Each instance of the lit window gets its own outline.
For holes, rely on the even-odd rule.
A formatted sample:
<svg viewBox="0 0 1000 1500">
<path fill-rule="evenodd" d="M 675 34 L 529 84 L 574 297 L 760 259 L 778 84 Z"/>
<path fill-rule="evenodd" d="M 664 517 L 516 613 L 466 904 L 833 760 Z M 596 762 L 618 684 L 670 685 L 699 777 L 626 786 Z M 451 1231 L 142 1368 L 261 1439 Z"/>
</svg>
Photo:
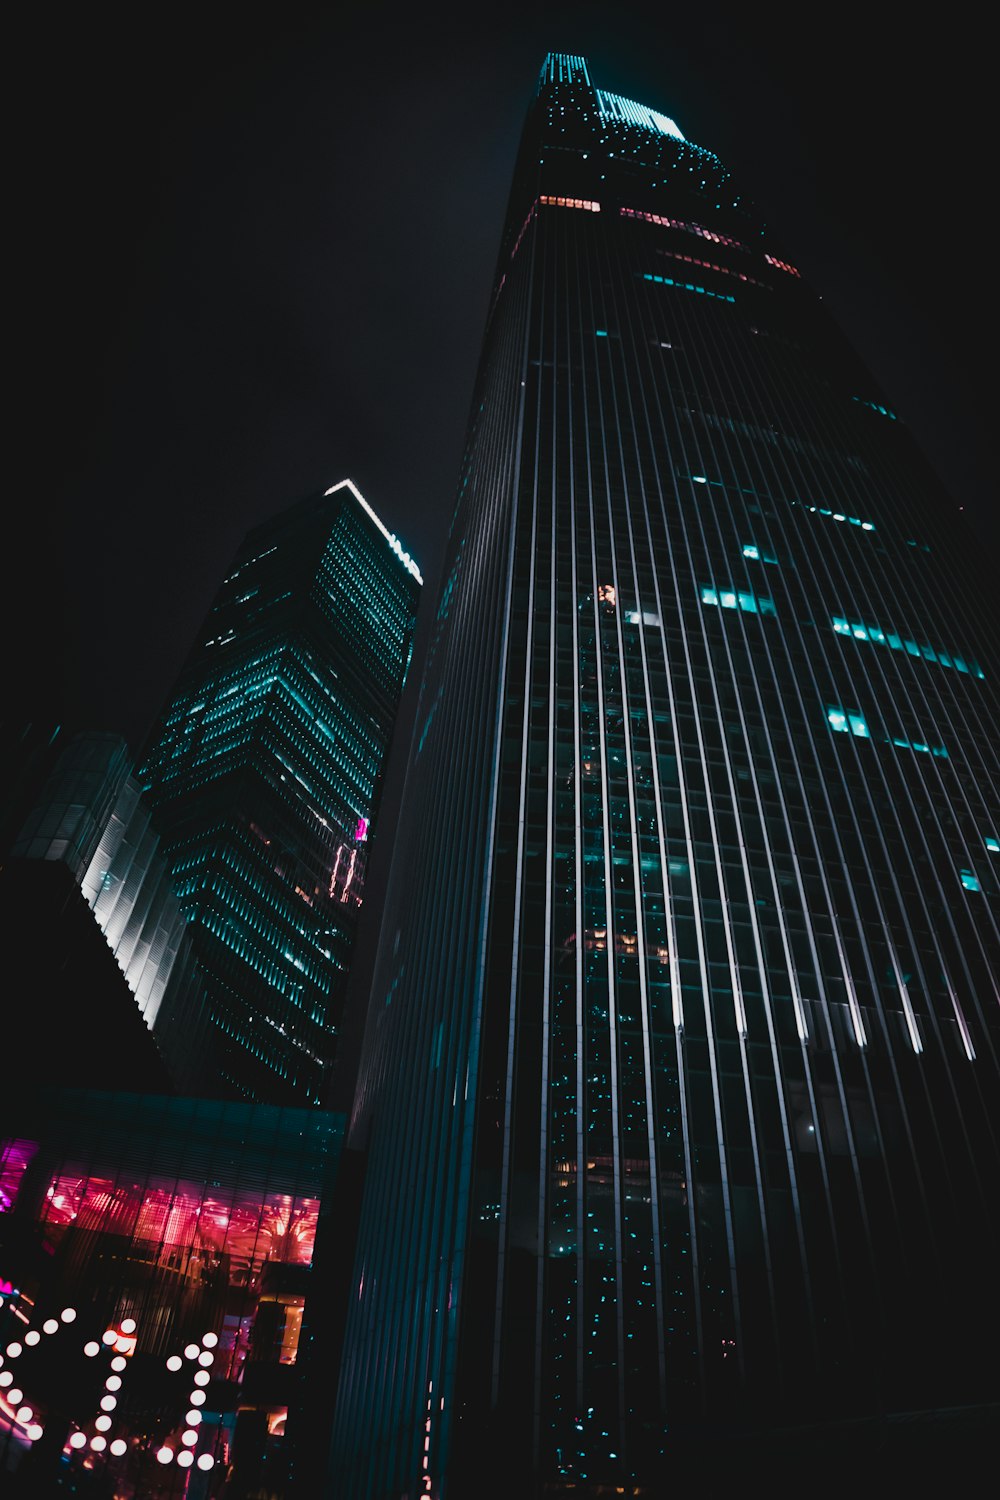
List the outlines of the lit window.
<svg viewBox="0 0 1000 1500">
<path fill-rule="evenodd" d="M 961 883 L 966 890 L 977 892 L 981 890 L 980 882 L 972 871 L 963 869 L 960 872 Z"/>
<path fill-rule="evenodd" d="M 701 590 L 701 599 L 704 604 L 717 605 L 727 609 L 739 609 L 744 612 L 774 615 L 776 611 L 772 600 L 758 597 L 748 592 L 738 592 L 730 590 L 720 591 L 708 586 L 703 586 Z"/>
<path fill-rule="evenodd" d="M 971 673 L 979 678 L 986 676 L 976 662 L 968 665 L 963 658 L 950 655 L 945 651 L 901 637 L 893 632 L 885 632 L 878 626 L 861 622 L 850 622 L 842 617 L 832 616 L 831 623 L 834 631 L 842 635 L 849 635 L 858 640 L 866 640 L 879 644 L 888 645 L 891 650 L 903 651 L 914 657 L 924 659 L 967 674 Z"/>
<path fill-rule="evenodd" d="M 1000 840 L 991 836 L 986 836 L 984 840 L 986 849 L 991 852 L 995 853 L 1000 852 Z"/>
<path fill-rule="evenodd" d="M 870 732 L 866 723 L 862 716 L 852 711 L 847 712 L 837 707 L 827 707 L 827 716 L 831 727 L 835 732 L 850 733 L 857 737 L 870 738 Z"/>
<path fill-rule="evenodd" d="M 777 557 L 766 551 L 762 550 L 758 544 L 752 543 L 743 544 L 742 551 L 742 555 L 749 560 L 760 561 L 769 564 L 777 564 Z"/>
</svg>

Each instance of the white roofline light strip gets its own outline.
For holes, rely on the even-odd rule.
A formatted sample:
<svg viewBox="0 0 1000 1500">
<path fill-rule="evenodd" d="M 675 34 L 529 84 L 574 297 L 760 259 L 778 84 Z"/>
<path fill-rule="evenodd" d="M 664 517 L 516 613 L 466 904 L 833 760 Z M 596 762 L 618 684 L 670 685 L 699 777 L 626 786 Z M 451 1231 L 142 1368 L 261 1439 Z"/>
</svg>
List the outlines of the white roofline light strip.
<svg viewBox="0 0 1000 1500">
<path fill-rule="evenodd" d="M 407 569 L 422 586 L 422 576 L 417 565 L 410 555 L 403 548 L 397 537 L 389 531 L 350 479 L 345 479 L 325 490 L 324 495 L 330 495 L 347 487 L 389 543 L 392 549 Z"/>
</svg>

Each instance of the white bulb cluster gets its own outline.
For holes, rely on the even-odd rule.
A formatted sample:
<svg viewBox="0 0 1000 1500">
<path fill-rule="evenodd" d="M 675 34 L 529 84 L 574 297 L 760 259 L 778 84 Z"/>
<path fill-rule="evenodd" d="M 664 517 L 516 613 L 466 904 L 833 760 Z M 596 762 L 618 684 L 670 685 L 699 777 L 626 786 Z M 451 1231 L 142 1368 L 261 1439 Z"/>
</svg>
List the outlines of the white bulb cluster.
<svg viewBox="0 0 1000 1500">
<path fill-rule="evenodd" d="M 186 1361 L 194 1364 L 193 1380 L 195 1389 L 190 1392 L 188 1398 L 190 1405 L 185 1417 L 185 1429 L 181 1436 L 181 1446 L 177 1451 L 166 1442 L 156 1452 L 156 1460 L 164 1466 L 176 1461 L 180 1468 L 189 1468 L 196 1464 L 199 1470 L 207 1472 L 215 1466 L 215 1457 L 206 1451 L 195 1457 L 194 1449 L 198 1441 L 198 1428 L 204 1418 L 200 1408 L 206 1402 L 206 1394 L 203 1388 L 210 1380 L 209 1368 L 214 1362 L 215 1356 L 213 1352 L 219 1341 L 217 1333 L 209 1331 L 202 1336 L 200 1344 L 192 1342 L 183 1347 L 183 1357 L 176 1354 L 169 1356 L 166 1362 L 167 1369 L 173 1373 L 182 1370 Z"/>
</svg>

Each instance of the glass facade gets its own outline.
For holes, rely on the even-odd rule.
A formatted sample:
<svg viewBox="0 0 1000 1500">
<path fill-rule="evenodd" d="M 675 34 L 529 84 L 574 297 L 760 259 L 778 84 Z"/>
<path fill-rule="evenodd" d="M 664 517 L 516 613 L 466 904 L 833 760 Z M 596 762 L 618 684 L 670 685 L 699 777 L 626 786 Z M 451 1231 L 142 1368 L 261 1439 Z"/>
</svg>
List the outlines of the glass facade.
<svg viewBox="0 0 1000 1500">
<path fill-rule="evenodd" d="M 349 480 L 310 498 L 250 534 L 225 581 L 144 758 L 140 774 L 202 973 L 211 1035 L 201 1086 L 257 1100 L 319 1103 L 335 1052 L 343 988 L 364 888 L 366 856 L 378 804 L 380 771 L 409 663 L 421 574 Z"/>
<path fill-rule="evenodd" d="M 134 776 L 125 741 L 115 734 L 86 731 L 73 736 L 61 752 L 13 844 L 5 878 L 16 886 L 26 886 L 26 871 L 14 861 L 60 862 L 68 868 L 108 945 L 145 1025 L 153 1034 L 173 1086 L 182 1090 L 193 1085 L 206 1038 L 200 979 L 185 925 L 146 805 Z M 57 902 L 35 890 L 31 925 L 22 917 L 22 938 L 38 931 L 53 953 L 58 946 Z M 92 991 L 87 997 L 96 1032 L 110 1017 L 110 995 L 101 1010 Z M 81 959 L 64 959 L 77 987 L 87 983 Z M 72 1053 L 76 1067 L 85 1062 L 79 1052 Z M 40 985 L 40 967 L 35 967 L 36 994 Z M 35 1043 L 45 1043 L 39 1028 Z"/>
<path fill-rule="evenodd" d="M 582 57 L 548 57 L 518 157 L 418 717 L 350 1140 L 370 1153 L 333 1449 L 331 1494 L 349 1498 L 661 1494 L 686 1452 L 715 1456 L 727 1438 L 983 1399 L 995 1340 L 998 882 L 997 637 L 974 547 L 908 432 L 719 161 L 655 111 L 594 89 Z"/>
</svg>

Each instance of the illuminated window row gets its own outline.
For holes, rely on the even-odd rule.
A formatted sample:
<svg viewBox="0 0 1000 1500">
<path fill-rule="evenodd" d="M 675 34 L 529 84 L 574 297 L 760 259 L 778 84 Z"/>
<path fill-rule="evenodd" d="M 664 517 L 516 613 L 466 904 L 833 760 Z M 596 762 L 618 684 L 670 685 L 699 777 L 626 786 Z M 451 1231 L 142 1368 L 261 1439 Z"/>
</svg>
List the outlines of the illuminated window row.
<svg viewBox="0 0 1000 1500">
<path fill-rule="evenodd" d="M 676 287 L 694 292 L 731 303 L 735 303 L 735 299 L 732 295 L 718 293 L 694 284 L 680 282 L 666 277 L 649 273 L 642 273 L 642 279 L 648 281 Z"/>
<path fill-rule="evenodd" d="M 896 416 L 892 411 L 877 403 L 858 396 L 853 396 L 852 399 L 867 407 L 867 408 L 892 420 L 897 420 Z"/>
<path fill-rule="evenodd" d="M 726 609 L 739 609 L 745 612 L 774 616 L 776 612 L 773 601 L 768 598 L 760 598 L 750 593 L 724 590 L 718 592 L 714 587 L 703 586 L 701 590 L 701 599 L 704 604 L 716 606 Z"/>
<path fill-rule="evenodd" d="M 694 234 L 704 239 L 749 253 L 749 248 L 744 244 L 736 240 L 708 229 L 698 224 L 675 220 L 656 214 L 623 207 L 619 211 L 621 216 L 627 217 Z"/>
<path fill-rule="evenodd" d="M 742 547 L 742 555 L 749 560 L 761 561 L 767 564 L 777 565 L 777 560 L 776 556 L 764 551 L 755 543 L 745 543 Z"/>
<path fill-rule="evenodd" d="M 538 200 L 541 205 L 566 207 L 594 212 L 600 212 L 600 203 L 592 200 L 584 200 L 573 198 L 542 195 Z"/>
<path fill-rule="evenodd" d="M 245 561 L 235 568 L 231 574 L 223 582 L 229 583 L 235 580 L 239 574 L 260 561 L 264 558 L 277 550 L 277 544 L 274 544 L 252 558 Z"/>
<path fill-rule="evenodd" d="M 872 532 L 876 529 L 872 523 L 856 517 L 833 511 L 831 509 L 810 505 L 805 507 L 809 512 L 829 517 L 836 521 L 857 526 L 866 531 Z M 793 500 L 793 504 L 800 503 Z"/>
<path fill-rule="evenodd" d="M 963 658 L 949 654 L 926 644 L 922 645 L 890 632 L 884 632 L 877 626 L 848 621 L 840 617 L 832 617 L 832 626 L 837 633 L 861 640 L 888 645 L 892 650 L 904 651 L 913 656 L 928 660 L 983 679 L 985 674 L 976 662 L 967 663 Z"/>
<path fill-rule="evenodd" d="M 595 91 L 599 114 L 604 118 L 675 138 L 683 142 L 685 137 L 671 118 L 636 102 L 597 88 Z"/>
<path fill-rule="evenodd" d="M 865 719 L 858 713 L 845 710 L 837 706 L 828 706 L 826 711 L 828 721 L 833 732 L 848 733 L 863 739 L 872 739 L 871 733 Z M 938 758 L 948 758 L 948 753 L 944 746 L 935 746 L 901 737 L 893 737 L 885 741 L 896 747 L 930 754 Z"/>
<path fill-rule="evenodd" d="M 666 257 L 671 258 L 725 275 L 735 277 L 743 282 L 757 286 L 767 290 L 774 289 L 767 284 L 736 270 L 698 259 L 678 252 L 660 249 L 658 253 Z"/>
<path fill-rule="evenodd" d="M 796 277 L 800 277 L 800 273 L 797 268 L 776 258 L 765 252 L 765 260 L 772 266 L 780 269 Z"/>
</svg>

